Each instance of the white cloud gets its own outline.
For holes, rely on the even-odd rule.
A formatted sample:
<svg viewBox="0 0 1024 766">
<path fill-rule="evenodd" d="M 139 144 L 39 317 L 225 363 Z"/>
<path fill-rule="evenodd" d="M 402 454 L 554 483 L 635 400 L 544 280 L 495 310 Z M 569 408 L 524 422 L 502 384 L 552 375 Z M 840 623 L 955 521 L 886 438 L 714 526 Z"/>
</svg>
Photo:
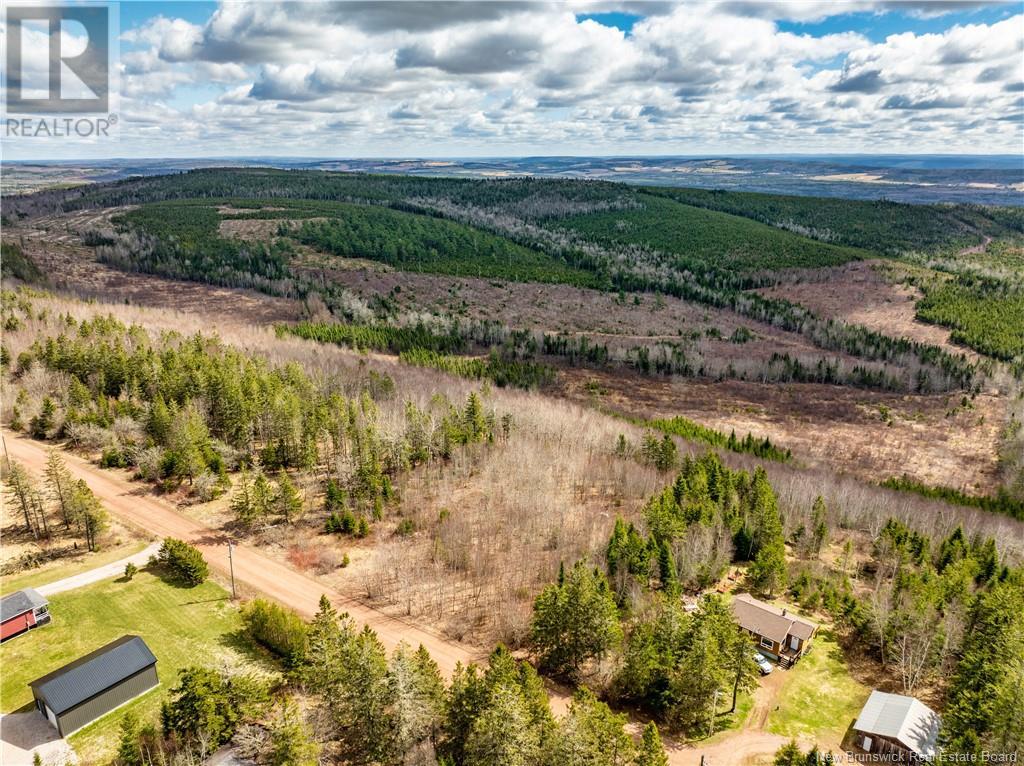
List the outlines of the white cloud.
<svg viewBox="0 0 1024 766">
<path fill-rule="evenodd" d="M 883 12 L 892 4 L 867 0 L 689 3 L 620 3 L 601 1 L 571 3 L 224 3 L 204 25 L 161 16 L 121 36 L 131 49 L 122 58 L 126 119 L 121 122 L 122 140 L 162 148 L 158 135 L 224 150 L 224 139 L 244 134 L 245 153 L 339 154 L 338 135 L 346 135 L 346 151 L 369 154 L 697 151 L 935 151 L 1020 149 L 1021 125 L 1010 118 L 1019 112 L 1024 15 L 996 23 L 952 26 L 941 33 L 903 33 L 873 44 L 854 28 L 821 37 L 779 30 L 778 19 L 813 20 L 851 10 Z M 628 34 L 593 20 L 577 21 L 577 13 L 617 9 L 643 15 Z M 953 6 L 922 1 L 905 7 L 912 13 L 932 16 Z M 148 102 L 162 118 L 134 121 Z"/>
</svg>

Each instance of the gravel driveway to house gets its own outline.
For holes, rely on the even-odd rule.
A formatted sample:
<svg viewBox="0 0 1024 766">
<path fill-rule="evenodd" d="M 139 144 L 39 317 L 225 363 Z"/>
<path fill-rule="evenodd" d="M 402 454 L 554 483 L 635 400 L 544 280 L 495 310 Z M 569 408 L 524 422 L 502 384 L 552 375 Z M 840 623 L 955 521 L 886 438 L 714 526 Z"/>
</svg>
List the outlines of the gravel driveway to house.
<svg viewBox="0 0 1024 766">
<path fill-rule="evenodd" d="M 77 755 L 71 746 L 64 740 L 60 738 L 55 728 L 51 726 L 47 720 L 33 709 L 28 712 L 7 714 L 0 717 L 0 762 L 5 766 L 32 766 L 34 754 L 38 754 L 44 766 L 62 766 L 78 763 Z"/>
<path fill-rule="evenodd" d="M 48 596 L 75 589 L 100 581 L 123 575 L 127 563 L 133 563 L 140 568 L 148 562 L 150 556 L 156 554 L 160 548 L 160 543 L 153 543 L 143 550 L 133 555 L 117 561 L 35 588 L 42 596 Z"/>
</svg>

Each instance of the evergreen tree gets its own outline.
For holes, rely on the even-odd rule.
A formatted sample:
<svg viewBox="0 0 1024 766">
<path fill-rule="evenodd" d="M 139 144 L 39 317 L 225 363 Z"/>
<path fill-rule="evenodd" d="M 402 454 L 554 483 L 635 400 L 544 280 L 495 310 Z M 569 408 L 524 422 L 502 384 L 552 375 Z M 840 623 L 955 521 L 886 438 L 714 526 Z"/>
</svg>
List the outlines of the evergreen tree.
<svg viewBox="0 0 1024 766">
<path fill-rule="evenodd" d="M 243 469 L 237 477 L 235 491 L 231 499 L 230 507 L 237 521 L 245 527 L 251 527 L 255 520 L 255 515 L 252 488 L 252 481 L 248 470 Z"/>
<path fill-rule="evenodd" d="M 319 762 L 320 747 L 313 737 L 312 730 L 303 720 L 299 712 L 291 701 L 284 700 L 279 716 L 274 722 L 270 731 L 270 741 L 271 745 L 270 762 L 271 766 L 316 766 Z"/>
<path fill-rule="evenodd" d="M 95 495 L 83 479 L 79 479 L 73 483 L 70 489 L 68 504 L 68 509 L 70 516 L 81 528 L 85 537 L 87 546 L 90 551 L 96 551 L 98 547 L 98 538 L 109 526 L 108 515 Z"/>
<path fill-rule="evenodd" d="M 56 414 L 56 406 L 51 397 L 47 396 L 42 400 L 40 412 L 30 420 L 29 427 L 29 432 L 32 437 L 38 439 L 46 439 L 54 427 Z"/>
<path fill-rule="evenodd" d="M 564 585 L 549 584 L 535 600 L 531 635 L 533 644 L 543 666 L 556 673 L 577 674 L 587 660 L 599 659 L 610 649 L 618 644 L 622 635 L 617 609 L 605 577 L 580 561 L 565 575 Z"/>
<path fill-rule="evenodd" d="M 776 499 L 763 468 L 759 467 L 754 476 L 754 517 L 755 521 L 754 536 L 756 553 L 749 574 L 754 587 L 770 596 L 785 585 L 786 579 L 785 543 L 781 520 L 778 512 Z"/>
<path fill-rule="evenodd" d="M 122 718 L 120 726 L 119 744 L 116 759 L 118 766 L 143 766 L 143 757 L 140 740 L 140 729 L 138 715 L 130 710 Z"/>
<path fill-rule="evenodd" d="M 204 741 L 213 749 L 230 739 L 239 723 L 259 716 L 269 700 L 268 691 L 263 683 L 250 676 L 229 677 L 210 669 L 199 667 L 191 667 L 180 670 L 178 684 L 172 688 L 161 709 L 161 718 L 165 736 L 175 735 L 186 741 Z"/>
<path fill-rule="evenodd" d="M 649 722 L 643 730 L 641 742 L 638 748 L 634 766 L 668 766 L 668 760 L 657 727 L 653 722 Z"/>
<path fill-rule="evenodd" d="M 172 475 L 179 479 L 187 478 L 191 486 L 194 479 L 207 468 L 206 456 L 210 449 L 210 437 L 205 420 L 196 407 L 191 403 L 176 414 L 171 424 L 168 439 L 168 459 L 172 469 Z"/>
<path fill-rule="evenodd" d="M 808 553 L 813 556 L 817 556 L 828 541 L 829 531 L 827 523 L 827 510 L 823 498 L 819 495 L 815 500 L 812 509 L 811 531 L 807 546 Z"/>
<path fill-rule="evenodd" d="M 791 740 L 790 742 L 780 747 L 776 754 L 773 762 L 774 766 L 805 766 L 805 756 L 800 749 L 795 740 Z"/>
<path fill-rule="evenodd" d="M 275 510 L 284 518 L 285 522 L 290 524 L 302 511 L 302 497 L 286 471 L 282 469 L 278 476 L 278 490 L 274 500 Z"/>
<path fill-rule="evenodd" d="M 42 528 L 36 523 L 36 515 L 34 507 L 34 498 L 38 494 L 31 477 L 25 468 L 18 462 L 9 460 L 6 481 L 6 487 L 16 505 L 22 512 L 25 522 L 26 529 L 37 540 L 43 532 Z"/>
<path fill-rule="evenodd" d="M 169 443 L 173 418 L 172 412 L 167 405 L 162 394 L 158 392 L 150 405 L 146 422 L 146 431 L 156 444 L 165 446 Z"/>
<path fill-rule="evenodd" d="M 947 753 L 972 753 L 980 759 L 982 750 L 992 753 L 1014 753 L 1024 748 L 1024 720 L 1021 691 L 1024 674 L 1024 575 L 1018 570 L 1006 580 L 998 583 L 979 596 L 970 618 L 971 629 L 965 639 L 961 658 L 950 684 L 947 707 L 944 711 L 942 737 Z"/>
<path fill-rule="evenodd" d="M 272 485 L 258 463 L 254 468 L 254 477 L 251 490 L 252 510 L 252 518 L 254 522 L 262 523 L 269 517 L 274 505 L 275 494 Z"/>
<path fill-rule="evenodd" d="M 754 587 L 770 597 L 785 586 L 787 578 L 784 542 L 780 539 L 773 539 L 762 545 L 754 561 L 749 570 L 751 581 Z"/>
<path fill-rule="evenodd" d="M 586 764 L 590 766 L 632 766 L 635 755 L 635 747 L 631 737 L 625 728 L 628 720 L 625 715 L 614 713 L 586 687 L 582 687 L 575 692 L 567 715 L 559 722 L 553 745 L 547 760 L 554 764 Z"/>
<path fill-rule="evenodd" d="M 48 451 L 46 467 L 44 473 L 52 498 L 57 504 L 63 522 L 66 529 L 70 529 L 71 525 L 74 520 L 74 514 L 71 507 L 71 496 L 73 484 L 73 478 L 61 454 L 55 448 Z"/>
<path fill-rule="evenodd" d="M 471 725 L 464 747 L 463 766 L 537 766 L 542 754 L 542 742 L 540 734 L 529 722 L 529 713 L 518 691 L 514 687 L 499 686 L 488 693 L 487 703 Z"/>
<path fill-rule="evenodd" d="M 394 730 L 395 755 L 400 758 L 422 742 L 433 737 L 439 728 L 444 708 L 444 689 L 439 670 L 437 666 L 422 647 L 415 653 L 403 641 L 395 650 L 391 658 L 388 669 L 389 695 L 393 701 L 392 714 Z"/>
<path fill-rule="evenodd" d="M 663 539 L 658 546 L 659 577 L 662 588 L 666 590 L 670 595 L 674 596 L 678 595 L 679 586 L 673 554 L 668 542 Z"/>
</svg>

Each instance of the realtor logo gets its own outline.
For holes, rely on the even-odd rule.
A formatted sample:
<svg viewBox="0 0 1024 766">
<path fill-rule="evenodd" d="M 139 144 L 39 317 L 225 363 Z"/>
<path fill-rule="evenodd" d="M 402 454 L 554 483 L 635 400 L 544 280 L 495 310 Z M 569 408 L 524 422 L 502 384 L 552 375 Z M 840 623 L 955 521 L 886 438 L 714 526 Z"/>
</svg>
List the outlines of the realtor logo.
<svg viewBox="0 0 1024 766">
<path fill-rule="evenodd" d="M 6 10 L 6 63 L 5 102 L 7 114 L 87 114 L 108 112 L 110 103 L 110 70 L 109 15 L 107 6 L 8 6 Z"/>
</svg>

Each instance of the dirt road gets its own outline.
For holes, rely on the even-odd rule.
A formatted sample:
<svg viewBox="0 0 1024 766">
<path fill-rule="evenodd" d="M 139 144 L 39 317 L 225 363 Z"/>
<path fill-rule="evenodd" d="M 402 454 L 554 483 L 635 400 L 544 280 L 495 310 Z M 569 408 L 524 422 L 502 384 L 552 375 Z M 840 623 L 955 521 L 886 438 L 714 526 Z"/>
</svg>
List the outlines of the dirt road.
<svg viewBox="0 0 1024 766">
<path fill-rule="evenodd" d="M 266 556 L 248 545 L 235 545 L 233 554 L 234 572 L 237 581 L 284 604 L 306 617 L 311 617 L 317 611 L 320 595 L 325 593 L 339 611 L 346 611 L 358 623 L 370 626 L 389 650 L 403 640 L 414 647 L 421 644 L 426 647 L 445 675 L 450 676 L 457 662 L 465 663 L 485 659 L 480 651 L 385 614 L 333 591 L 317 581 Z M 64 456 L 68 467 L 77 478 L 83 478 L 112 514 L 152 535 L 182 539 L 198 547 L 210 565 L 223 574 L 229 574 L 227 539 L 224 534 L 185 516 L 138 484 L 133 483 L 118 473 L 98 468 L 75 455 L 65 452 Z M 3 438 L 10 457 L 20 462 L 36 475 L 41 475 L 45 467 L 47 446 L 4 430 Z"/>
</svg>

